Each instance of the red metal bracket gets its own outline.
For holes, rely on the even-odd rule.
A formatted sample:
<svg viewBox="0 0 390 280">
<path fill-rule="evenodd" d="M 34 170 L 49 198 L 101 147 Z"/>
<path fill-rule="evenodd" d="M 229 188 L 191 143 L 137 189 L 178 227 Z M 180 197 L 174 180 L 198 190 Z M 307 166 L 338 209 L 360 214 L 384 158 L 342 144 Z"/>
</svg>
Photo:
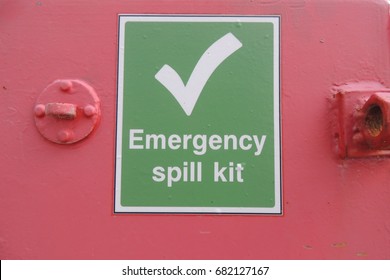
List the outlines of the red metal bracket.
<svg viewBox="0 0 390 280">
<path fill-rule="evenodd" d="M 337 139 L 339 157 L 346 158 L 366 157 L 375 156 L 390 156 L 390 89 L 386 88 L 381 84 L 374 82 L 360 82 L 345 85 L 334 88 L 334 97 L 338 114 L 335 136 Z"/>
</svg>

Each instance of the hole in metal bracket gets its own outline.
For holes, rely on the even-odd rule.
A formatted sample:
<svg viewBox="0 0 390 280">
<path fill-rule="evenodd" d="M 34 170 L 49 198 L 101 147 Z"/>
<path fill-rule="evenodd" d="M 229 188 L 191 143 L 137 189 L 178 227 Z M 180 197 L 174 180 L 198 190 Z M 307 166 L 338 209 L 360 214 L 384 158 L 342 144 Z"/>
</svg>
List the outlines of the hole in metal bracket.
<svg viewBox="0 0 390 280">
<path fill-rule="evenodd" d="M 371 136 L 376 137 L 382 132 L 383 126 L 383 114 L 381 109 L 379 105 L 374 105 L 368 109 L 366 116 L 365 121 L 366 130 L 367 129 Z"/>
</svg>

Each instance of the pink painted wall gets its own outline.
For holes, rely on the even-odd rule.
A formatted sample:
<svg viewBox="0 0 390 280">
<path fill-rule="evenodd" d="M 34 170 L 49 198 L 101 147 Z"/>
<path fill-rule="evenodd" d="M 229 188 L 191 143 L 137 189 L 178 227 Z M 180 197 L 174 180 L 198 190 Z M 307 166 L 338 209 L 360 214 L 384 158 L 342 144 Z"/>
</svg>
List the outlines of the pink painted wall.
<svg viewBox="0 0 390 280">
<path fill-rule="evenodd" d="M 390 158 L 338 159 L 331 126 L 334 115 L 329 102 L 333 85 L 366 80 L 379 82 L 390 88 L 389 42 L 389 7 L 386 0 L 305 0 L 148 1 L 2 0 L 0 6 L 0 259 L 390 259 Z M 118 14 L 196 14 L 281 15 L 281 67 L 283 199 L 284 216 L 152 215 L 113 215 L 117 57 L 117 28 Z M 44 139 L 35 128 L 33 109 L 39 94 L 53 81 L 64 78 L 84 80 L 94 88 L 101 101 L 101 122 L 96 131 L 83 142 L 70 145 L 54 144 Z"/>
</svg>

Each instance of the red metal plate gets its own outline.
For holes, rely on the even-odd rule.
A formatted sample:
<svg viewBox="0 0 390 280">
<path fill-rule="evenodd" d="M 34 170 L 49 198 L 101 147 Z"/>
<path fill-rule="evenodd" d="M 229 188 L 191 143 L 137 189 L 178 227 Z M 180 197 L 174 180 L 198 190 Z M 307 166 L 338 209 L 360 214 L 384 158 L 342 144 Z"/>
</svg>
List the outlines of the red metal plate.
<svg viewBox="0 0 390 280">
<path fill-rule="evenodd" d="M 89 135 L 96 126 L 100 118 L 100 102 L 93 88 L 83 81 L 77 80 L 56 80 L 45 89 L 40 95 L 34 108 L 36 127 L 43 137 L 53 142 L 60 144 L 71 144 L 80 141 Z"/>
</svg>

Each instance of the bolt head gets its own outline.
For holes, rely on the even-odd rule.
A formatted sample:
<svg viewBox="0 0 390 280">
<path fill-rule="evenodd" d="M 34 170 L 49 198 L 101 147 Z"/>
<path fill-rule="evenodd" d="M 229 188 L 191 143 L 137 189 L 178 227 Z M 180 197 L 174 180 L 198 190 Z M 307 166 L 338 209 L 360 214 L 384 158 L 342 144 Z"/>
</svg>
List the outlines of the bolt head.
<svg viewBox="0 0 390 280">
<path fill-rule="evenodd" d="M 62 91 L 69 91 L 72 87 L 72 82 L 68 80 L 63 80 L 62 82 L 61 80 L 60 87 Z"/>
<path fill-rule="evenodd" d="M 37 104 L 34 109 L 34 113 L 36 117 L 44 117 L 45 115 L 45 113 L 46 109 L 44 104 Z"/>
<path fill-rule="evenodd" d="M 90 117 L 94 116 L 97 112 L 95 107 L 92 105 L 87 105 L 86 107 L 85 105 L 84 112 L 85 116 Z"/>
<path fill-rule="evenodd" d="M 73 139 L 73 135 L 72 131 L 68 130 L 62 130 L 58 132 L 57 137 L 59 141 L 65 143 L 69 142 Z"/>
</svg>

